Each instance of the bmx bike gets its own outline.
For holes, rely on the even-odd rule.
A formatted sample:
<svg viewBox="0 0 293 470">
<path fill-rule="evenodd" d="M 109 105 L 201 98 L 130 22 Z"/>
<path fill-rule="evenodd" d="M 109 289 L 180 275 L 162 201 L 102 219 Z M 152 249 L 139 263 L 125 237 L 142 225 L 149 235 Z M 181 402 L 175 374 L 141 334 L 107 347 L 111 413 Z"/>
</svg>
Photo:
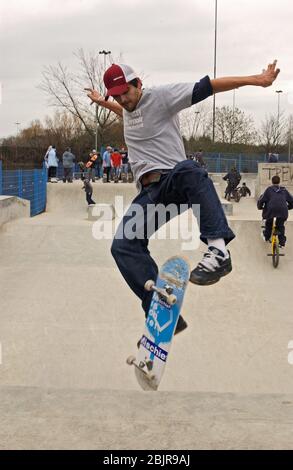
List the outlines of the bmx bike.
<svg viewBox="0 0 293 470">
<path fill-rule="evenodd" d="M 272 263 L 274 268 L 278 268 L 279 262 L 281 256 L 286 256 L 282 253 L 280 253 L 279 234 L 279 233 L 276 226 L 276 220 L 274 219 L 273 223 L 272 232 L 270 240 L 271 247 L 271 251 L 272 252 L 267 255 L 268 256 L 272 257 Z"/>
</svg>

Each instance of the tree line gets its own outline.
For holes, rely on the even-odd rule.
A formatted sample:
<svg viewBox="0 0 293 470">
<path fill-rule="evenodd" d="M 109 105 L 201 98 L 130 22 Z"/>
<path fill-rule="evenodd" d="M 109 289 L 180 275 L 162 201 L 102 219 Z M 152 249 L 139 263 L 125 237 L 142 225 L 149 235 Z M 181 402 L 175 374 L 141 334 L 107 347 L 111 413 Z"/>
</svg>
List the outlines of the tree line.
<svg viewBox="0 0 293 470">
<path fill-rule="evenodd" d="M 47 116 L 43 122 L 37 119 L 31 122 L 29 126 L 21 130 L 17 136 L 12 136 L 2 139 L 2 147 L 10 148 L 10 158 L 20 162 L 29 159 L 28 153 L 25 158 L 25 149 L 34 149 L 40 153 L 37 159 L 41 162 L 45 150 L 52 144 L 56 146 L 58 152 L 63 152 L 66 146 L 70 146 L 79 159 L 83 159 L 91 149 L 109 144 L 120 147 L 124 144 L 122 121 L 109 111 L 96 105 L 90 106 L 87 96 L 81 91 L 86 87 L 94 88 L 104 94 L 103 76 L 105 64 L 103 65 L 100 54 L 86 53 L 80 48 L 75 54 L 78 64 L 74 71 L 70 70 L 61 63 L 45 67 L 42 73 L 42 80 L 39 87 L 48 97 L 50 106 L 57 108 L 53 116 Z M 252 153 L 285 152 L 291 137 L 289 131 L 289 120 L 282 112 L 279 116 L 272 114 L 266 115 L 258 130 L 254 123 L 253 118 L 237 107 L 223 106 L 216 108 L 215 131 L 215 142 L 211 140 L 212 122 L 212 109 L 205 101 L 180 113 L 180 124 L 186 152 L 194 152 L 201 148 L 207 151 Z"/>
</svg>

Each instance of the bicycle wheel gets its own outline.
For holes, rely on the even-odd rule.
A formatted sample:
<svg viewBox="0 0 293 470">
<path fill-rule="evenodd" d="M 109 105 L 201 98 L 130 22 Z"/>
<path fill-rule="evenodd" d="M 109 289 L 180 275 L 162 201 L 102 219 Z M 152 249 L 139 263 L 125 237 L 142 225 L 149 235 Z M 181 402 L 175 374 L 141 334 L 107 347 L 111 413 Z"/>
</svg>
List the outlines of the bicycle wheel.
<svg viewBox="0 0 293 470">
<path fill-rule="evenodd" d="M 272 261 L 274 268 L 277 268 L 279 263 L 279 247 L 278 240 L 276 237 L 272 242 Z"/>
<path fill-rule="evenodd" d="M 238 191 L 236 189 L 234 193 L 234 199 L 236 203 L 237 201 L 237 204 L 240 200 L 240 195 Z"/>
</svg>

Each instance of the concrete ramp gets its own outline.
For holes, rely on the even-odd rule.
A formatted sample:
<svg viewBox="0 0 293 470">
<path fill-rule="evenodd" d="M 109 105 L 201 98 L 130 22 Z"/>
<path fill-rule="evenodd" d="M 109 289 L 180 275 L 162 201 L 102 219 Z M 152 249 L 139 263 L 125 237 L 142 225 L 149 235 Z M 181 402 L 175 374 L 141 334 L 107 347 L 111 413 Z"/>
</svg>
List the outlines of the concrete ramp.
<svg viewBox="0 0 293 470">
<path fill-rule="evenodd" d="M 77 180 L 72 183 L 47 184 L 47 203 L 46 212 L 52 214 L 58 214 L 62 213 L 67 218 L 71 218 L 76 217 L 78 213 L 83 217 L 87 217 L 87 205 L 85 192 L 83 189 L 83 181 Z M 97 203 L 108 204 L 115 204 L 115 197 L 123 197 L 125 204 L 129 204 L 133 199 L 137 193 L 136 188 L 134 184 L 126 184 L 118 183 L 104 184 L 99 181 L 92 183 L 93 189 L 92 199 Z"/>
<path fill-rule="evenodd" d="M 190 284 L 187 290 L 183 314 L 190 327 L 174 340 L 167 369 L 159 392 L 147 395 L 139 390 L 133 371 L 125 362 L 127 356 L 134 353 L 143 328 L 144 317 L 139 301 L 129 289 L 118 271 L 110 254 L 111 240 L 95 240 L 92 235 L 93 224 L 87 220 L 85 197 L 78 182 L 67 186 L 62 183 L 51 185 L 48 194 L 48 212 L 37 217 L 6 223 L 0 235 L 1 270 L 0 339 L 2 354 L 0 369 L 0 410 L 5 419 L 0 431 L 2 446 L 21 448 L 226 448 L 231 441 L 231 448 L 293 447 L 287 428 L 291 426 L 292 400 L 281 395 L 293 394 L 293 372 L 288 345 L 293 338 L 291 283 L 293 272 L 293 224 L 287 223 L 288 246 L 278 269 L 274 269 L 267 255 L 268 247 L 260 238 L 260 221 L 233 219 L 230 224 L 238 236 L 231 244 L 233 272 L 214 286 L 200 287 Z M 150 251 L 160 265 L 172 254 L 182 253 L 182 240 L 155 240 L 150 241 Z M 126 201 L 132 197 L 133 186 L 96 183 L 95 191 L 96 202 L 113 203 L 113 194 L 126 188 Z M 183 252 L 193 267 L 202 256 L 201 250 Z M 146 413 L 152 408 L 160 418 L 154 423 L 147 422 Z M 240 200 L 237 211 L 250 205 L 251 201 Z M 278 431 L 274 441 L 268 428 Z M 73 202 L 71 193 L 76 191 L 77 197 Z M 141 434 L 141 441 L 137 441 L 137 429 Z M 62 200 L 57 199 L 62 186 Z M 132 423 L 134 432 L 129 432 Z"/>
<path fill-rule="evenodd" d="M 6 196 L 0 195 L 0 229 L 6 223 L 19 218 L 25 218 L 30 217 L 30 201 L 13 196 Z"/>
<path fill-rule="evenodd" d="M 132 391 L 94 390 L 57 390 L 26 387 L 5 387 L 0 389 L 0 410 L 1 416 L 0 449 L 41 449 L 142 450 L 171 450 L 214 449 L 218 450 L 249 449 L 292 449 L 293 395 L 238 395 L 230 394 L 167 392 L 152 393 Z"/>
</svg>

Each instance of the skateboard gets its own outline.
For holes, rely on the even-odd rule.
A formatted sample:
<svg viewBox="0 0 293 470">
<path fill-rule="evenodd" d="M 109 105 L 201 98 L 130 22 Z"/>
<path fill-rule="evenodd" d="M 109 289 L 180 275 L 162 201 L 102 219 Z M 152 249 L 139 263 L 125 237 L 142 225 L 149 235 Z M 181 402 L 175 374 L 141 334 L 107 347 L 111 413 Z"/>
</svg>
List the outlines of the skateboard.
<svg viewBox="0 0 293 470">
<path fill-rule="evenodd" d="M 103 174 L 103 180 L 102 178 L 103 183 L 106 183 L 107 181 L 107 175 L 105 174 Z"/>
<path fill-rule="evenodd" d="M 153 291 L 153 294 L 149 310 L 145 323 L 143 335 L 140 342 L 137 356 L 129 356 L 126 364 L 134 366 L 135 374 L 137 380 L 142 389 L 148 391 L 156 391 L 158 388 L 163 375 L 170 350 L 174 333 L 178 320 L 190 274 L 190 267 L 188 261 L 180 256 L 175 256 L 168 259 L 162 266 L 156 281 L 152 280 L 148 280 L 145 284 L 146 291 Z"/>
<path fill-rule="evenodd" d="M 125 173 L 121 173 L 121 178 L 123 183 L 127 183 L 127 174 Z"/>
</svg>

